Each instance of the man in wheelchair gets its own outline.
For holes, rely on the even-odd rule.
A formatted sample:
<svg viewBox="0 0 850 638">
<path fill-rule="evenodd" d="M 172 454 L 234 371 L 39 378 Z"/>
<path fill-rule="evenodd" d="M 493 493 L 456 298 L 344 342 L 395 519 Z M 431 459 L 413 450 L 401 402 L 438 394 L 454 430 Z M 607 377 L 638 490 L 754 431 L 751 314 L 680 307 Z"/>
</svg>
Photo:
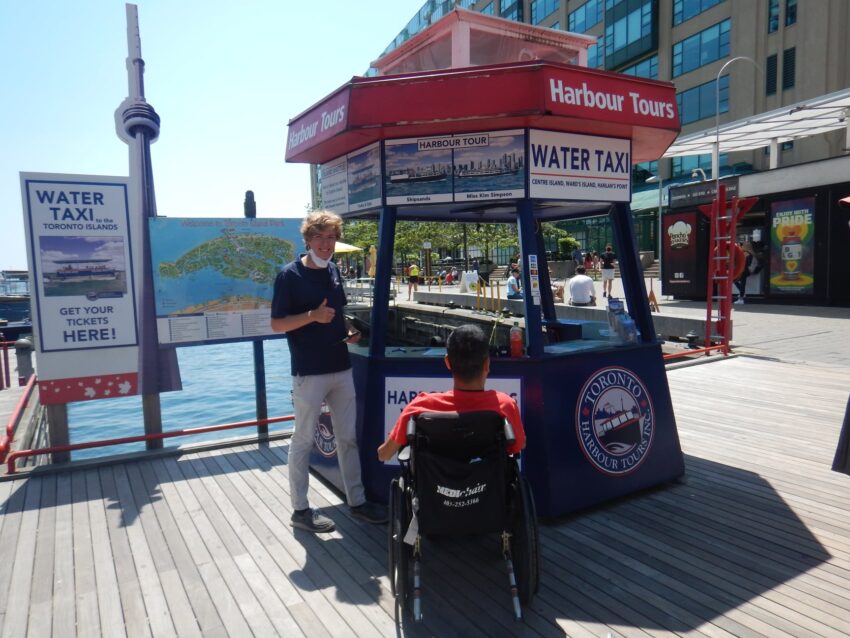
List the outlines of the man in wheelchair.
<svg viewBox="0 0 850 638">
<path fill-rule="evenodd" d="M 420 394 L 405 407 L 386 441 L 378 449 L 378 458 L 383 462 L 393 457 L 407 443 L 407 426 L 411 417 L 424 412 L 455 412 L 460 413 L 486 411 L 497 412 L 509 421 L 513 427 L 515 440 L 508 449 L 509 454 L 518 454 L 525 446 L 525 434 L 516 402 L 507 394 L 493 390 L 485 390 L 486 380 L 490 370 L 489 345 L 484 332 L 477 325 L 467 324 L 455 329 L 448 338 L 445 362 L 453 377 L 453 389 L 446 392 Z"/>
<path fill-rule="evenodd" d="M 518 408 L 514 400 L 505 393 L 484 389 L 490 366 L 488 342 L 483 331 L 475 325 L 464 325 L 455 329 L 448 338 L 445 362 L 453 376 L 453 389 L 446 392 L 419 394 L 402 412 L 387 440 L 378 449 L 379 460 L 387 461 L 400 451 L 401 476 L 393 480 L 390 487 L 390 523 L 388 529 L 388 555 L 392 591 L 403 608 L 408 605 L 415 621 L 422 619 L 420 564 L 422 554 L 422 536 L 499 534 L 501 551 L 506 562 L 515 619 L 522 619 L 521 603 L 530 603 L 539 586 L 539 557 L 537 527 L 533 498 L 528 482 L 521 474 L 517 460 L 526 439 Z"/>
</svg>

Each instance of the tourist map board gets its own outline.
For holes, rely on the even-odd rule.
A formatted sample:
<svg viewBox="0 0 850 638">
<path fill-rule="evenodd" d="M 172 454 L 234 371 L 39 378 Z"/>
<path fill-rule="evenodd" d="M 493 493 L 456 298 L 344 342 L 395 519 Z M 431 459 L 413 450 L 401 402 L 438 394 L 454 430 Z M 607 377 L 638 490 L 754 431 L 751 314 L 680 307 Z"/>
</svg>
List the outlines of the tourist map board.
<svg viewBox="0 0 850 638">
<path fill-rule="evenodd" d="M 158 334 L 160 344 L 183 345 L 238 340 L 251 340 L 273 334 L 270 325 L 270 309 L 275 278 L 283 266 L 292 260 L 303 247 L 299 219 L 154 218 L 150 220 L 151 257 L 153 273 Z"/>
</svg>

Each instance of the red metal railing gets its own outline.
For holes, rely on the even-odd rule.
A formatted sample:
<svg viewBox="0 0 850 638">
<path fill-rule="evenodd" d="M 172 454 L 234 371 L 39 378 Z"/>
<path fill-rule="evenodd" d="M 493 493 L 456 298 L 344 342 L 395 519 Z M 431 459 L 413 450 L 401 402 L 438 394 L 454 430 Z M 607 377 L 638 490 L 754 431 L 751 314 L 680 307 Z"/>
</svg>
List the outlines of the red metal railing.
<svg viewBox="0 0 850 638">
<path fill-rule="evenodd" d="M 25 387 L 24 392 L 19 399 L 15 408 L 7 423 L 2 439 L 0 439 L 0 463 L 4 462 L 8 453 L 17 428 L 21 418 L 28 404 L 36 383 L 36 375 L 32 373 Z"/>
<path fill-rule="evenodd" d="M 727 345 L 725 344 L 720 344 L 701 348 L 684 350 L 679 352 L 664 354 L 663 356 L 663 360 L 669 360 L 689 356 L 689 355 L 705 353 L 707 355 L 712 351 L 718 350 L 723 351 L 724 354 L 728 354 Z"/>
<path fill-rule="evenodd" d="M 15 461 L 19 458 L 48 454 L 70 452 L 77 450 L 153 440 L 158 440 L 180 436 L 185 436 L 210 432 L 290 421 L 295 419 L 294 414 L 276 417 L 225 424 L 175 430 L 159 433 L 109 439 L 29 450 L 21 450 L 10 453 L 6 461 L 8 474 L 15 474 Z"/>
</svg>

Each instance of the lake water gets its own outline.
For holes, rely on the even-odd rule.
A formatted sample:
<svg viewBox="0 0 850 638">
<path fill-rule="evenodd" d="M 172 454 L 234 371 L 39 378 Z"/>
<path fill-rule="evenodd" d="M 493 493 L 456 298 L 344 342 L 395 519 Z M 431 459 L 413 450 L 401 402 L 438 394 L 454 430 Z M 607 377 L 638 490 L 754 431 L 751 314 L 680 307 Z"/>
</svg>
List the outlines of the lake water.
<svg viewBox="0 0 850 638">
<path fill-rule="evenodd" d="M 257 419 L 256 411 L 252 344 L 247 342 L 177 348 L 178 357 L 184 390 L 160 394 L 163 431 L 183 429 Z M 68 405 L 70 443 L 76 443 L 144 434 L 141 396 L 73 403 Z M 289 346 L 285 339 L 264 341 L 268 415 L 272 417 L 292 414 Z M 167 446 L 256 434 L 255 426 L 203 434 L 165 439 L 163 444 Z M 74 460 L 142 450 L 146 447 L 141 443 L 128 444 L 76 451 L 71 455 Z M 269 425 L 269 431 L 274 432 L 292 428 L 292 422 Z"/>
</svg>

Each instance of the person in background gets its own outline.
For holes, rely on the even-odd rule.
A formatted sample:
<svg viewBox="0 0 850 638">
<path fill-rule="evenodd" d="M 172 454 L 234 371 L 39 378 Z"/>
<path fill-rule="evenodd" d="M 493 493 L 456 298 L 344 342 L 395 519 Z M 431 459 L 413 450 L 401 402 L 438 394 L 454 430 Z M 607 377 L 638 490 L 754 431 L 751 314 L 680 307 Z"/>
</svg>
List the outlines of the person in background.
<svg viewBox="0 0 850 638">
<path fill-rule="evenodd" d="M 412 292 L 418 291 L 418 287 L 420 270 L 417 261 L 412 261 L 408 270 L 408 300 L 411 300 Z"/>
<path fill-rule="evenodd" d="M 572 251 L 571 256 L 574 262 L 576 267 L 582 264 L 582 258 L 583 260 L 582 252 L 578 246 Z"/>
<path fill-rule="evenodd" d="M 743 244 L 742 248 L 746 257 L 745 262 L 745 266 L 740 277 L 734 282 L 738 292 L 738 299 L 733 303 L 738 304 L 744 304 L 745 301 L 747 281 L 749 276 L 759 273 L 762 268 L 760 261 L 754 250 L 752 243 L 748 241 Z"/>
<path fill-rule="evenodd" d="M 551 284 L 551 288 L 553 296 L 554 301 L 557 303 L 563 303 L 564 299 L 565 284 L 553 283 L 555 284 Z"/>
<path fill-rule="evenodd" d="M 549 274 L 550 288 L 555 302 L 564 302 L 566 279 L 564 283 L 559 283 L 550 266 L 548 269 Z"/>
<path fill-rule="evenodd" d="M 433 411 L 462 413 L 481 411 L 496 411 L 511 423 L 516 441 L 507 449 L 509 454 L 518 454 L 525 447 L 526 437 L 517 404 L 508 394 L 494 390 L 484 390 L 490 367 L 489 346 L 486 336 L 479 326 L 468 324 L 458 326 L 449 336 L 444 361 L 453 378 L 453 389 L 447 392 L 421 393 L 403 409 L 389 436 L 377 449 L 378 459 L 383 462 L 390 460 L 407 442 L 407 424 L 410 418 L 420 413 Z"/>
<path fill-rule="evenodd" d="M 594 276 L 594 280 L 596 277 L 596 273 L 599 273 L 600 269 L 601 260 L 598 251 L 594 250 L 592 253 L 592 265 Z"/>
<path fill-rule="evenodd" d="M 570 305 L 577 306 L 595 306 L 596 302 L 595 285 L 593 281 L 586 273 L 586 269 L 583 265 L 576 268 L 576 275 L 569 281 Z"/>
<path fill-rule="evenodd" d="M 293 509 L 291 526 L 313 532 L 331 532 L 335 526 L 332 520 L 310 507 L 308 499 L 309 475 L 309 457 L 323 402 L 328 404 L 332 418 L 339 464 L 347 502 L 354 517 L 372 523 L 385 523 L 387 516 L 382 507 L 366 501 L 355 432 L 356 409 L 355 388 L 347 343 L 356 343 L 361 336 L 344 318 L 343 309 L 347 301 L 338 269 L 332 261 L 336 241 L 341 237 L 342 221 L 338 215 L 325 211 L 312 211 L 302 221 L 301 232 L 308 252 L 285 266 L 275 280 L 271 312 L 271 327 L 273 332 L 286 332 L 291 358 L 292 394 L 295 417 L 295 429 L 290 440 L 288 459 L 289 491 Z"/>
<path fill-rule="evenodd" d="M 521 285 L 520 272 L 518 267 L 514 267 L 510 270 L 511 274 L 507 283 L 507 299 L 523 299 L 523 295 L 521 289 Z"/>
<path fill-rule="evenodd" d="M 603 297 L 610 297 L 611 295 L 615 270 L 616 255 L 613 251 L 611 244 L 606 246 L 605 250 L 600 257 L 603 288 Z"/>
<path fill-rule="evenodd" d="M 593 265 L 593 261 L 592 254 L 589 249 L 584 255 L 583 260 L 583 265 L 586 273 L 592 271 Z"/>
</svg>

